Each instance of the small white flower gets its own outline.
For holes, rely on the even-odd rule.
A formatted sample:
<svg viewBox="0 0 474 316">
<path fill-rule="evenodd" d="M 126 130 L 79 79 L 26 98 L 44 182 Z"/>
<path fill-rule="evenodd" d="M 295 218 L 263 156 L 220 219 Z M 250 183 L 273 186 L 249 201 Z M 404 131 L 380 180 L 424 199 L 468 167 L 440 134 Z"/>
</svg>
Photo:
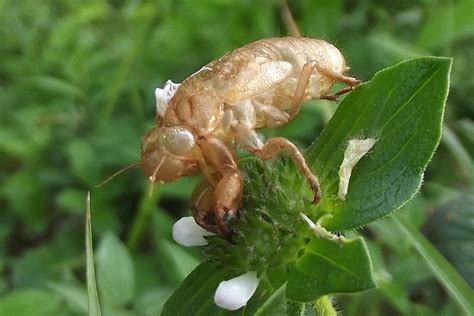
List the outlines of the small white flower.
<svg viewBox="0 0 474 316">
<path fill-rule="evenodd" d="M 156 103 L 156 111 L 158 115 L 163 116 L 168 106 L 168 102 L 169 102 L 176 92 L 180 85 L 180 84 L 173 83 L 171 80 L 168 80 L 162 89 L 160 88 L 155 89 Z"/>
<path fill-rule="evenodd" d="M 173 239 L 178 243 L 182 245 L 187 247 L 207 245 L 207 242 L 204 236 L 214 235 L 214 233 L 208 231 L 198 225 L 195 221 L 193 217 L 183 217 L 174 224 L 172 230 Z"/>
<path fill-rule="evenodd" d="M 344 158 L 339 170 L 339 179 L 340 177 L 339 186 L 338 197 L 344 201 L 348 191 L 349 182 L 351 175 L 353 169 L 360 159 L 373 147 L 376 142 L 376 140 L 372 138 L 365 139 L 354 139 L 350 140 L 344 154 Z"/>
<path fill-rule="evenodd" d="M 311 230 L 316 230 L 317 228 L 316 224 L 305 214 L 304 213 L 300 213 L 301 216 L 306 223 L 307 223 Z"/>
<path fill-rule="evenodd" d="M 256 290 L 260 281 L 257 277 L 257 273 L 250 271 L 238 277 L 225 281 L 221 281 L 215 293 L 214 300 L 215 304 L 220 307 L 229 310 L 236 310 L 246 305 L 249 300 Z"/>
</svg>

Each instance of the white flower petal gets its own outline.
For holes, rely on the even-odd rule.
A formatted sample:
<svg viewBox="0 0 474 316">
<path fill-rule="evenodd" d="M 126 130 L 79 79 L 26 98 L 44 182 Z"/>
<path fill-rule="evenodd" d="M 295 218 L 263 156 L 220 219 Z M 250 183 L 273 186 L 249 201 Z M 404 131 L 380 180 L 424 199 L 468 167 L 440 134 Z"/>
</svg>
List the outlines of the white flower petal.
<svg viewBox="0 0 474 316">
<path fill-rule="evenodd" d="M 339 179 L 340 177 L 339 186 L 338 197 L 344 201 L 348 191 L 349 182 L 351 175 L 353 169 L 360 159 L 373 147 L 376 142 L 376 140 L 372 138 L 368 138 L 366 139 L 354 139 L 350 140 L 344 154 L 344 158 L 341 164 L 339 172 Z"/>
<path fill-rule="evenodd" d="M 225 309 L 230 310 L 236 310 L 246 305 L 248 301 L 255 292 L 258 286 L 259 282 L 256 272 L 251 271 L 238 277 L 231 279 L 227 281 L 222 281 L 219 285 L 215 293 L 214 301 L 216 305 Z"/>
<path fill-rule="evenodd" d="M 195 221 L 193 217 L 183 217 L 174 224 L 172 230 L 173 239 L 178 243 L 182 245 L 187 247 L 207 245 L 206 239 L 202 236 L 207 236 L 214 235 L 214 233 L 208 231 L 198 225 Z"/>
<path fill-rule="evenodd" d="M 301 216 L 308 225 L 310 228 L 310 229 L 314 230 L 316 228 L 316 224 L 306 215 L 304 213 L 300 213 Z"/>
</svg>

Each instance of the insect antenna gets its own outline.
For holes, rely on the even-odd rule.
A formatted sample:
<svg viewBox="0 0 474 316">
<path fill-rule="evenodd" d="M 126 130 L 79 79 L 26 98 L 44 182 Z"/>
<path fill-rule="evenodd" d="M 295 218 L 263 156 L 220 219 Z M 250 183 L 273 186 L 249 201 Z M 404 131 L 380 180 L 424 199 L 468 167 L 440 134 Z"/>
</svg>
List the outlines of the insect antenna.
<svg viewBox="0 0 474 316">
<path fill-rule="evenodd" d="M 300 31 L 298 26 L 295 21 L 292 13 L 288 5 L 287 0 L 283 0 L 282 2 L 283 6 L 282 10 L 281 15 L 282 20 L 291 36 L 298 37 L 302 37 L 302 35 Z"/>
<path fill-rule="evenodd" d="M 121 169 L 116 172 L 107 178 L 97 185 L 96 184 L 96 188 L 98 188 L 104 185 L 112 179 L 122 173 L 128 170 L 138 166 L 140 165 L 140 161 L 138 161 L 128 165 Z"/>
<path fill-rule="evenodd" d="M 163 164 L 165 160 L 166 156 L 163 156 L 160 160 L 152 175 L 149 178 L 149 196 L 151 197 L 153 193 L 154 185 L 154 184 L 156 180 L 156 176 L 159 170 Z"/>
</svg>

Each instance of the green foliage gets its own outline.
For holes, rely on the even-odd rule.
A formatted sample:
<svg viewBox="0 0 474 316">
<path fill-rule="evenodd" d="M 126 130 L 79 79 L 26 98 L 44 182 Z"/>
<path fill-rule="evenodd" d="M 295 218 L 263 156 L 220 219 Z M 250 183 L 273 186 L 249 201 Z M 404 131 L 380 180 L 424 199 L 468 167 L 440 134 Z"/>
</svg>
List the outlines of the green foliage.
<svg viewBox="0 0 474 316">
<path fill-rule="evenodd" d="M 180 286 L 175 295 L 172 296 L 167 302 L 163 310 L 162 315 L 187 315 L 203 313 L 203 311 L 209 312 L 209 309 L 213 310 L 215 314 L 218 308 L 213 303 L 211 292 L 212 294 L 225 275 L 223 271 L 215 269 L 210 263 L 203 263 L 190 274 Z"/>
<path fill-rule="evenodd" d="M 474 292 L 467 283 L 436 249 L 436 248 L 427 241 L 421 233 L 403 218 L 394 217 L 395 222 L 403 233 L 410 239 L 421 255 L 426 261 L 435 274 L 446 287 L 449 292 L 460 305 L 467 314 L 474 310 Z"/>
<path fill-rule="evenodd" d="M 446 257 L 461 274 L 471 286 L 474 284 L 474 265 L 470 263 L 474 262 L 474 254 L 471 250 L 474 231 L 474 212 L 472 212 L 474 201 L 474 194 L 467 194 L 455 198 L 436 210 L 429 221 L 430 225 L 425 229 L 425 233 L 434 244 L 439 251 Z"/>
<path fill-rule="evenodd" d="M 325 294 L 334 293 L 348 293 L 360 291 L 372 288 L 375 286 L 372 275 L 371 266 L 367 250 L 362 238 L 347 241 L 342 244 L 338 242 L 332 241 L 322 238 L 314 238 L 304 249 L 304 254 L 303 252 L 293 265 L 288 264 L 284 267 L 272 268 L 268 269 L 268 276 L 272 285 L 277 285 L 287 283 L 287 297 L 296 300 L 310 302 Z"/>
<path fill-rule="evenodd" d="M 447 59 L 422 58 L 399 64 L 376 74 L 370 82 L 361 86 L 345 98 L 319 138 L 308 150 L 307 156 L 319 176 L 323 190 L 321 205 L 333 216 L 324 223 L 329 230 L 342 230 L 361 226 L 385 215 L 404 204 L 418 190 L 421 183 L 423 172 L 439 141 L 441 133 L 441 125 L 448 89 L 449 75 L 451 62 Z M 375 138 L 377 142 L 366 158 L 358 163 L 351 178 L 350 187 L 344 203 L 337 199 L 339 176 L 337 172 L 349 139 Z"/>
<path fill-rule="evenodd" d="M 61 302 L 60 296 L 50 291 L 35 289 L 25 289 L 23 290 L 19 290 L 4 297 L 0 303 L 0 315 L 7 315 L 26 316 L 33 315 L 44 316 L 56 313 L 59 309 Z"/>
<path fill-rule="evenodd" d="M 127 304 L 133 298 L 135 289 L 134 270 L 132 259 L 126 247 L 112 233 L 106 233 L 99 247 L 97 253 L 97 281 L 101 298 L 106 302 L 114 306 L 119 306 Z"/>
<path fill-rule="evenodd" d="M 170 239 L 170 227 L 176 219 L 189 213 L 189 197 L 197 178 L 187 178 L 156 189 L 153 198 L 147 198 L 146 181 L 140 172 L 132 171 L 95 190 L 94 185 L 115 171 L 139 158 L 139 138 L 154 122 L 154 90 L 169 78 L 179 82 L 209 61 L 252 40 L 287 34 L 278 12 L 280 1 L 173 1 L 169 0 L 60 2 L 49 0 L 0 1 L 0 207 L 0 314 L 84 315 L 87 268 L 92 266 L 91 256 L 84 257 L 83 213 L 85 193 L 92 190 L 94 239 L 101 245 L 107 236 L 126 248 L 132 261 L 134 281 L 114 280 L 131 286 L 118 295 L 121 302 L 131 298 L 125 305 L 116 306 L 100 301 L 104 315 L 156 315 L 187 273 L 203 259 L 199 250 L 181 248 Z M 379 70 L 407 59 L 433 55 L 453 57 L 450 93 L 446 109 L 445 126 L 441 143 L 426 172 L 420 194 L 399 212 L 427 235 L 472 286 L 472 234 L 466 233 L 473 204 L 462 202 L 473 188 L 472 159 L 474 152 L 474 81 L 472 77 L 472 63 L 474 59 L 472 1 L 322 1 L 290 0 L 289 4 L 303 33 L 308 36 L 326 39 L 341 49 L 354 76 L 366 80 Z M 459 315 L 460 309 L 402 233 L 391 221 L 380 219 L 355 232 L 343 232 L 350 238 L 364 236 L 372 263 L 376 288 L 362 293 L 333 297 L 346 315 L 401 314 Z M 320 133 L 338 105 L 333 102 L 316 101 L 306 105 L 292 123 L 280 129 L 263 131 L 267 137 L 277 135 L 286 137 L 305 149 Z M 251 315 L 261 308 L 286 308 L 288 314 L 314 314 L 314 306 L 297 303 L 282 296 L 283 288 L 275 292 L 270 283 L 263 282 L 246 308 Z M 307 209 L 310 194 L 305 183 L 285 180 L 296 185 L 297 206 Z M 326 199 L 331 209 L 320 208 L 310 217 L 315 220 L 326 211 L 342 212 Z M 353 177 L 377 152 L 376 147 L 356 167 Z M 202 311 L 215 311 L 216 307 L 208 300 Z M 269 251 L 260 249 L 266 260 L 272 257 Z M 305 225 L 299 217 L 294 217 L 300 227 Z M 327 296 L 317 302 L 328 302 Z"/>
</svg>

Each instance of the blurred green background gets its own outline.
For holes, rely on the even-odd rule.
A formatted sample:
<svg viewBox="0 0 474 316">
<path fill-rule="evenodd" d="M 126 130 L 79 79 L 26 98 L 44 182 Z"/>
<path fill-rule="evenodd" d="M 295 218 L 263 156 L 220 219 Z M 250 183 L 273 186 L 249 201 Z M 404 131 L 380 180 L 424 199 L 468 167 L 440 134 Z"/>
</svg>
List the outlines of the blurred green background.
<svg viewBox="0 0 474 316">
<path fill-rule="evenodd" d="M 0 0 L 0 315 L 84 315 L 87 311 L 85 280 L 84 217 L 86 191 L 91 191 L 93 228 L 96 251 L 98 285 L 106 315 L 156 315 L 168 296 L 203 257 L 197 249 L 185 249 L 175 244 L 170 237 L 171 226 L 176 219 L 189 213 L 190 193 L 198 178 L 184 178 L 174 183 L 157 187 L 153 196 L 149 198 L 146 180 L 140 170 L 134 169 L 96 190 L 95 185 L 120 168 L 139 159 L 140 138 L 154 123 L 154 89 L 170 79 L 178 83 L 211 60 L 256 39 L 288 34 L 280 18 L 281 1 L 220 0 L 208 1 L 68 1 Z M 421 193 L 403 209 L 473 287 L 474 283 L 474 170 L 472 158 L 474 154 L 474 0 L 369 1 L 318 0 L 312 1 L 295 0 L 288 3 L 304 36 L 326 39 L 340 48 L 351 68 L 350 74 L 368 81 L 376 71 L 405 59 L 428 55 L 453 56 L 454 60 L 442 142 L 427 171 Z M 460 315 L 458 307 L 434 278 L 424 262 L 389 221 L 382 219 L 359 231 L 367 237 L 379 288 L 354 295 L 335 296 L 335 301 L 344 315 Z M 267 135 L 286 136 L 304 149 L 316 138 L 337 107 L 337 103 L 318 101 L 305 106 L 295 121 L 282 129 L 265 131 Z"/>
</svg>

